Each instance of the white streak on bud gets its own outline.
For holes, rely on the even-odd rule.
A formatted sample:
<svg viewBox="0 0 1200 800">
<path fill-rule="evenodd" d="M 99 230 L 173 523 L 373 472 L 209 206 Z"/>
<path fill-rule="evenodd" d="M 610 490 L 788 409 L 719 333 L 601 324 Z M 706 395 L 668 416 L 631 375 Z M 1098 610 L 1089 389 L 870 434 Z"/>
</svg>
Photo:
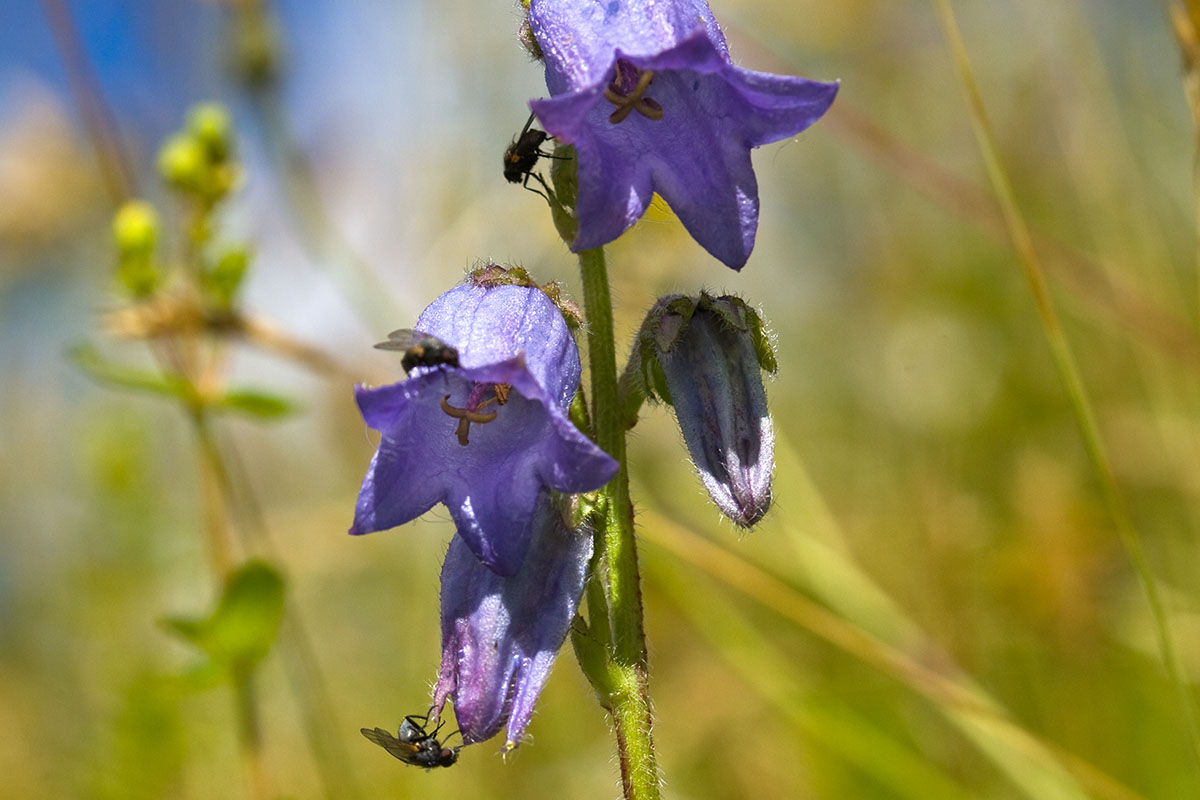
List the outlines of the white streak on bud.
<svg viewBox="0 0 1200 800">
<path fill-rule="evenodd" d="M 662 300 L 649 314 L 643 331 L 651 335 L 684 439 L 704 486 L 720 510 L 737 525 L 749 528 L 759 521 L 770 507 L 774 439 L 755 341 L 761 334 L 759 318 L 739 299 L 730 297 L 713 298 L 706 294 L 695 300 L 690 318 L 669 310 Z M 677 310 L 679 298 L 669 299 Z"/>
</svg>

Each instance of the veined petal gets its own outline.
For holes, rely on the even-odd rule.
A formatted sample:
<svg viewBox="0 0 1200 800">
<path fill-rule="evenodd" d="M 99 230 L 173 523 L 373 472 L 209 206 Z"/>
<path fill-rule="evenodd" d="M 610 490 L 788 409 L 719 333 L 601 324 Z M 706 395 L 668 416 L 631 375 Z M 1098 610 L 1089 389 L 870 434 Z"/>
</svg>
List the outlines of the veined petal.
<svg viewBox="0 0 1200 800">
<path fill-rule="evenodd" d="M 797 77 L 776 75 L 732 67 L 724 72 L 724 78 L 739 96 L 747 108 L 754 108 L 754 113 L 747 116 L 744 132 L 748 146 L 755 147 L 775 142 L 798 134 L 813 124 L 829 110 L 840 88 L 839 82 L 822 82 Z"/>
<path fill-rule="evenodd" d="M 578 493 L 595 490 L 603 486 L 616 474 L 618 467 L 617 462 L 584 435 L 561 413 L 551 413 L 549 420 L 554 436 L 548 440 L 547 451 L 539 469 L 539 476 L 547 486 L 563 493 Z"/>
<path fill-rule="evenodd" d="M 663 373 L 683 438 L 704 485 L 717 507 L 737 525 L 751 528 L 770 508 L 774 434 L 761 375 L 762 367 L 755 343 L 764 339 L 761 320 L 739 298 L 702 295 L 698 298 L 664 297 L 648 314 L 640 335 L 650 344 Z M 674 310 L 683 302 L 691 302 L 693 311 L 682 319 Z"/>
<path fill-rule="evenodd" d="M 591 536 L 585 531 L 571 531 L 548 493 L 540 496 L 532 526 L 532 544 L 518 573 L 504 578 L 482 566 L 458 536 L 451 542 L 442 571 L 442 664 L 435 693 L 435 706 L 440 709 L 448 698 L 453 700 L 456 718 L 466 744 L 494 737 L 507 723 L 506 750 L 516 746 L 523 738 L 536 701 L 577 610 L 592 549 Z"/>
<path fill-rule="evenodd" d="M 581 369 L 577 348 L 561 313 L 542 292 L 528 287 L 511 285 L 486 287 L 464 284 L 446 292 L 427 307 L 417 320 L 416 328 L 454 345 L 458 349 L 460 365 L 464 368 L 492 365 L 518 357 L 523 358 L 525 367 L 549 398 L 561 405 L 569 404 L 577 388 Z"/>
<path fill-rule="evenodd" d="M 651 201 L 654 193 L 650 173 L 621 156 L 621 151 L 629 146 L 627 142 L 611 142 L 598 135 L 581 135 L 575 144 L 578 161 L 578 185 L 577 216 L 579 228 L 572 250 L 579 251 L 600 246 L 616 238 L 640 219 Z M 597 106 L 589 113 L 594 116 L 608 113 Z"/>
<path fill-rule="evenodd" d="M 529 23 L 545 56 L 548 98 L 530 103 L 548 133 L 576 147 L 578 181 L 577 236 L 571 247 L 576 251 L 599 246 L 618 237 L 641 217 L 655 191 L 663 196 L 698 243 L 731 268 L 741 269 L 754 246 L 758 214 L 757 186 L 748 150 L 801 132 L 826 112 L 836 95 L 838 85 L 744 70 L 732 65 L 725 42 L 704 0 L 606 1 L 532 0 Z"/>
<path fill-rule="evenodd" d="M 428 374 L 404 382 L 376 388 L 356 387 L 356 397 L 367 424 L 385 434 L 367 470 L 357 502 L 354 521 L 349 533 L 358 535 L 394 527 L 416 518 L 444 499 L 447 481 L 442 469 L 452 452 L 450 437 L 429 436 L 421 421 L 435 415 L 436 392 L 425 391 L 428 386 L 446 382 L 442 374 Z M 412 456 L 417 452 L 422 454 L 420 460 Z"/>
<path fill-rule="evenodd" d="M 458 361 L 419 367 L 409 379 L 385 387 L 355 389 L 365 422 L 383 435 L 360 492 L 351 533 L 360 534 L 389 528 L 412 520 L 439 502 L 446 503 L 463 541 L 479 561 L 498 574 L 511 575 L 518 571 L 529 545 L 531 524 L 538 496 L 548 488 L 566 492 L 590 491 L 605 484 L 615 474 L 618 464 L 571 424 L 564 413 L 578 388 L 580 365 L 577 348 L 560 311 L 541 289 L 522 285 L 485 286 L 466 284 L 443 294 L 418 319 L 418 329 L 456 348 Z"/>
<path fill-rule="evenodd" d="M 679 71 L 658 74 L 654 86 L 666 103 L 673 101 L 671 124 L 653 133 L 646 145 L 651 150 L 647 155 L 653 184 L 695 240 L 726 265 L 736 270 L 745 265 L 755 241 L 759 204 L 757 183 L 748 149 L 737 132 L 744 120 L 730 113 L 737 108 L 730 100 L 731 91 L 721 78 Z"/>
<path fill-rule="evenodd" d="M 548 88 L 553 96 L 609 80 L 617 49 L 632 56 L 650 56 L 670 49 L 700 29 L 722 53 L 726 53 L 725 40 L 706 2 L 702 0 L 674 0 L 670 2 L 646 2 L 642 0 L 532 0 L 530 8 L 530 25 L 545 57 Z"/>
</svg>

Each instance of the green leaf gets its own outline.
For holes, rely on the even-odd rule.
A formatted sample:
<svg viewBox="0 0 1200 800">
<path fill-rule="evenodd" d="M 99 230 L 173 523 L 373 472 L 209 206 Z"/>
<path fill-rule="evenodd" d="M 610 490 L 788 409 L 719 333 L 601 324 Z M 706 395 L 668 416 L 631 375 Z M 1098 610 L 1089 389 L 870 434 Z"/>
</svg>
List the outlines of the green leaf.
<svg viewBox="0 0 1200 800">
<path fill-rule="evenodd" d="M 777 373 L 778 365 L 766 326 L 761 317 L 753 308 L 747 305 L 745 309 L 750 332 L 753 338 L 753 345 L 760 367 L 771 374 Z"/>
<path fill-rule="evenodd" d="M 232 390 L 215 402 L 213 407 L 217 410 L 237 412 L 264 419 L 277 419 L 293 413 L 297 410 L 296 404 L 287 398 L 256 390 Z"/>
<path fill-rule="evenodd" d="M 218 308 L 227 310 L 231 307 L 248 269 L 251 254 L 244 248 L 237 247 L 222 253 L 202 277 L 203 288 L 211 300 Z"/>
<path fill-rule="evenodd" d="M 250 561 L 229 575 L 217 608 L 209 618 L 170 617 L 163 621 L 169 630 L 205 652 L 216 666 L 237 670 L 249 668 L 265 657 L 277 635 L 283 612 L 285 588 L 283 579 L 277 570 L 262 561 Z"/>
<path fill-rule="evenodd" d="M 196 396 L 193 388 L 188 382 L 177 376 L 120 364 L 107 360 L 91 344 L 80 344 L 70 349 L 67 354 L 71 361 L 91 378 L 107 385 L 181 399 L 190 403 L 195 402 Z"/>
</svg>

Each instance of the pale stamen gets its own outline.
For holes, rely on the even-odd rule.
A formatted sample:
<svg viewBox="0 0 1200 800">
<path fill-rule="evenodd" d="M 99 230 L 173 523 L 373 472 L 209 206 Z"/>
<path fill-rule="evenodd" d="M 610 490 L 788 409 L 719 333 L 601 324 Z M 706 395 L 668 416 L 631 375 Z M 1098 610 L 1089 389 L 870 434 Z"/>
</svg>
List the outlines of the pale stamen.
<svg viewBox="0 0 1200 800">
<path fill-rule="evenodd" d="M 485 424 L 497 419 L 498 411 L 481 413 L 481 409 L 493 404 L 502 405 L 507 402 L 510 386 L 503 384 L 493 384 L 493 396 L 475 406 L 475 409 L 454 407 L 448 402 L 451 395 L 447 394 L 440 401 L 441 410 L 450 417 L 459 420 L 456 429 L 456 435 L 460 445 L 465 446 L 469 444 L 470 423 Z M 472 404 L 472 400 L 468 399 L 468 404 Z M 472 398 L 476 394 L 472 391 Z"/>
<path fill-rule="evenodd" d="M 665 113 L 662 106 L 652 99 L 643 96 L 652 81 L 654 74 L 652 70 L 641 70 L 636 84 L 628 94 L 622 94 L 620 83 L 620 68 L 618 67 L 615 79 L 604 91 L 605 98 L 615 105 L 616 109 L 609 117 L 609 122 L 615 124 L 622 121 L 635 111 L 651 120 L 661 120 Z"/>
</svg>

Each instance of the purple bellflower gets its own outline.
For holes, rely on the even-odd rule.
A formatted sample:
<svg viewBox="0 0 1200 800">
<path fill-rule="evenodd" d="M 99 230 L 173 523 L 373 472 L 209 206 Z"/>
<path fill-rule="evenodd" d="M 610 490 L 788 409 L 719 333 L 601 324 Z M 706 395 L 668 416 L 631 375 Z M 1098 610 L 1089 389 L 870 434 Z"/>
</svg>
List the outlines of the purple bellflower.
<svg viewBox="0 0 1200 800">
<path fill-rule="evenodd" d="M 674 408 L 683 437 L 704 486 L 721 512 L 739 526 L 749 528 L 759 521 L 771 506 L 774 434 L 761 374 L 762 369 L 774 372 L 776 365 L 761 319 L 753 309 L 737 297 L 702 294 L 697 298 L 674 296 L 661 298 L 648 314 L 639 335 L 640 351 L 647 390 L 668 400 Z"/>
<path fill-rule="evenodd" d="M 524 737 L 536 701 L 578 609 L 593 543 L 588 530 L 571 531 L 549 493 L 542 493 L 533 520 L 533 537 L 527 556 L 516 574 L 505 578 L 482 566 L 459 536 L 452 540 L 443 565 L 441 596 L 443 658 L 433 701 L 439 713 L 448 697 L 453 700 L 457 723 L 466 745 L 493 737 L 507 724 L 505 751 L 515 748 Z"/>
<path fill-rule="evenodd" d="M 749 149 L 796 135 L 818 120 L 833 102 L 839 84 L 750 71 L 733 65 L 722 33 L 705 0 L 532 0 L 528 22 L 544 56 L 550 98 L 531 101 L 531 107 L 548 133 L 575 147 L 578 163 L 577 235 L 571 249 L 577 251 L 600 246 L 618 237 L 641 217 L 656 191 L 668 202 L 694 240 L 729 267 L 740 271 L 753 248 L 760 202 Z"/>
<path fill-rule="evenodd" d="M 461 539 L 473 555 L 499 576 L 517 573 L 528 549 L 537 499 L 548 488 L 571 494 L 601 488 L 616 472 L 618 464 L 571 424 L 565 413 L 578 388 L 581 368 L 577 347 L 559 309 L 539 288 L 513 285 L 487 286 L 465 283 L 441 295 L 418 317 L 417 330 L 458 350 L 456 356 L 426 366 L 418 360 L 406 380 L 377 388 L 356 387 L 357 402 L 367 424 L 383 435 L 362 485 L 350 534 L 362 534 L 391 528 L 416 518 L 440 502 L 446 504 Z"/>
</svg>

